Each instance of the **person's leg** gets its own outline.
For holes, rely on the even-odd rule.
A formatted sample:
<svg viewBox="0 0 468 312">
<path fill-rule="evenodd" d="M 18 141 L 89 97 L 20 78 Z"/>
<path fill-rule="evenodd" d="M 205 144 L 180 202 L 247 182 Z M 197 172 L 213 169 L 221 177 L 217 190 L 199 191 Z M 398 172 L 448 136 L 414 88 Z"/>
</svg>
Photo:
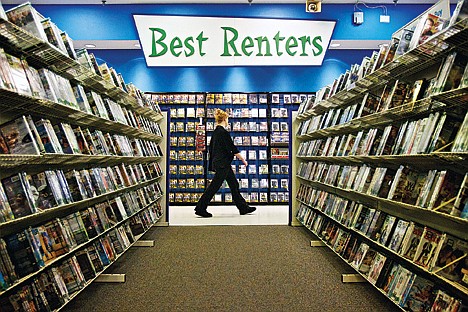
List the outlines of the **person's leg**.
<svg viewBox="0 0 468 312">
<path fill-rule="evenodd" d="M 248 203 L 245 200 L 240 193 L 238 180 L 236 178 L 234 173 L 230 167 L 226 175 L 226 180 L 230 188 L 233 200 L 236 206 L 239 210 L 241 214 L 246 214 L 255 211 L 255 207 L 249 207 Z"/>
<path fill-rule="evenodd" d="M 221 186 L 226 177 L 227 170 L 224 168 L 220 169 L 217 169 L 213 178 L 210 184 L 205 190 L 198 202 L 195 209 L 196 212 L 206 212 L 206 210 L 210 202 L 214 196 Z M 231 168 L 227 169 L 231 170 Z"/>
</svg>

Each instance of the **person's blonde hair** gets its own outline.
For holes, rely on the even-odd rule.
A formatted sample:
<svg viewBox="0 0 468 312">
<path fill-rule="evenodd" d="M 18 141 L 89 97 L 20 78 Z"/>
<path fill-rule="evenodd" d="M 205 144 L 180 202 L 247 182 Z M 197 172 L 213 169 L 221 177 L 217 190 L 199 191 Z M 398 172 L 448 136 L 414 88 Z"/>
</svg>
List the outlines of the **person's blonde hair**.
<svg viewBox="0 0 468 312">
<path fill-rule="evenodd" d="M 216 123 L 220 124 L 221 123 L 226 120 L 229 116 L 228 113 L 218 108 L 217 108 L 214 115 Z"/>
</svg>

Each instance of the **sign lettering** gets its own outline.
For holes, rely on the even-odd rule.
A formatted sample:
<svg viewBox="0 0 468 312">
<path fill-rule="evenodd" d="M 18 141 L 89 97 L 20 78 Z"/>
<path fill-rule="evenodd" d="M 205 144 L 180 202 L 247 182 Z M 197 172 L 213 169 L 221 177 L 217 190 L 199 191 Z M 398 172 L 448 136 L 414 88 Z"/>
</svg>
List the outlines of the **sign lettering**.
<svg viewBox="0 0 468 312">
<path fill-rule="evenodd" d="M 321 65 L 336 22 L 298 20 L 226 18 L 134 15 L 135 21 L 146 61 L 148 66 L 223 66 L 302 65 Z"/>
</svg>

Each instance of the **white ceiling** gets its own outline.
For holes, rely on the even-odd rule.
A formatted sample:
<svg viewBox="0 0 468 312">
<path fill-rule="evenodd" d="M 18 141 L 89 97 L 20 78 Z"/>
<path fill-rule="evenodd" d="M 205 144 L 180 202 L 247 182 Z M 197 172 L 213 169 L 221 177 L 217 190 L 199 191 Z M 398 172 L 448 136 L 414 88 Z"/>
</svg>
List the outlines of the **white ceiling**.
<svg viewBox="0 0 468 312">
<path fill-rule="evenodd" d="M 221 4 L 234 3 L 241 4 L 250 2 L 247 0 L 172 0 L 161 0 L 157 1 L 153 0 L 106 0 L 106 5 L 119 4 L 150 4 L 173 3 L 175 4 L 180 3 L 217 3 Z M 102 0 L 70 0 L 66 1 L 60 0 L 28 0 L 33 4 L 64 4 L 68 5 L 79 4 L 93 4 L 102 5 Z M 358 2 L 385 4 L 393 4 L 397 1 L 397 4 L 432 4 L 437 2 L 437 0 L 367 0 Z M 259 3 L 273 3 L 278 4 L 305 3 L 305 0 L 252 0 L 252 4 Z M 353 4 L 357 2 L 356 0 L 322 0 L 322 4 Z M 25 0 L 2 0 L 2 4 L 20 4 L 25 2 Z M 451 0 L 452 3 L 456 3 L 456 0 Z"/>
</svg>

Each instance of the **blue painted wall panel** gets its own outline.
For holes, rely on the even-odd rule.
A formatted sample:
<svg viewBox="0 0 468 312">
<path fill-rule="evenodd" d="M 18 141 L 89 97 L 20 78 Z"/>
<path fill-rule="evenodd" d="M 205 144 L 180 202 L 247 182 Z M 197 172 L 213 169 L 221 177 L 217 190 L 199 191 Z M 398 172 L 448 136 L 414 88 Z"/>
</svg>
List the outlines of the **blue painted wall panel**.
<svg viewBox="0 0 468 312">
<path fill-rule="evenodd" d="M 290 66 L 250 67 L 186 67 L 180 68 L 169 67 L 147 68 L 142 52 L 138 50 L 94 50 L 93 52 L 97 58 L 99 63 L 105 62 L 122 74 L 127 82 L 132 82 L 139 88 L 145 91 L 162 92 L 300 92 L 312 92 L 331 82 L 341 74 L 350 68 L 351 64 L 360 63 L 364 56 L 370 56 L 373 51 L 365 50 L 329 50 L 326 55 L 322 66 L 302 66 L 294 67 Z"/>
</svg>

